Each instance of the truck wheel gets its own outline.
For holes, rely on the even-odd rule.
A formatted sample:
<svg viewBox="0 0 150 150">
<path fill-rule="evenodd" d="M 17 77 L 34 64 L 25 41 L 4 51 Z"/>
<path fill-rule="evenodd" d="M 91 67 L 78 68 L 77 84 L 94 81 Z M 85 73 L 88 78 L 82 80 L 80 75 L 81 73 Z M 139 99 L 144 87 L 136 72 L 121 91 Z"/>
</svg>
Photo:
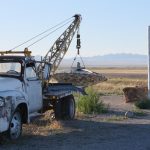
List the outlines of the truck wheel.
<svg viewBox="0 0 150 150">
<path fill-rule="evenodd" d="M 16 111 L 13 116 L 9 126 L 8 135 L 11 140 L 15 140 L 19 138 L 21 136 L 22 132 L 22 124 L 21 113 L 18 111 Z"/>
<path fill-rule="evenodd" d="M 63 104 L 63 118 L 71 120 L 72 119 L 74 119 L 75 115 L 75 101 L 73 95 L 71 95 L 69 96 L 65 98 L 64 97 Z"/>
<path fill-rule="evenodd" d="M 59 101 L 56 101 L 54 108 L 55 119 L 62 119 L 62 104 L 61 100 L 57 100 Z"/>
</svg>

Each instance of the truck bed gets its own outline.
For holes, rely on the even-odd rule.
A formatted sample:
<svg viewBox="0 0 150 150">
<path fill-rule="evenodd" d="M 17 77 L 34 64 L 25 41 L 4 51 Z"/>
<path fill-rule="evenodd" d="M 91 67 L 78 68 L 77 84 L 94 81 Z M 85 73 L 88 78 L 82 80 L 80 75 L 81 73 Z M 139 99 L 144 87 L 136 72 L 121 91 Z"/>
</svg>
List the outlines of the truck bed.
<svg viewBox="0 0 150 150">
<path fill-rule="evenodd" d="M 72 93 L 77 92 L 82 94 L 86 94 L 83 88 L 84 87 L 77 87 L 69 83 L 52 83 L 50 84 L 49 85 L 47 90 L 44 94 L 46 97 L 48 97 L 46 96 L 51 97 L 62 98 L 69 95 L 74 94 Z"/>
</svg>

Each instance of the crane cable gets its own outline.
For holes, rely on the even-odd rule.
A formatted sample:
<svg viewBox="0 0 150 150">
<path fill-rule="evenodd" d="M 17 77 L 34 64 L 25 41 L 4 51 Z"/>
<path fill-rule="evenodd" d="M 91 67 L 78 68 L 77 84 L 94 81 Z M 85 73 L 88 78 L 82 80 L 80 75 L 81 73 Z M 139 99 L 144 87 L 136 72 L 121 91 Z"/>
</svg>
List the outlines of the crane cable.
<svg viewBox="0 0 150 150">
<path fill-rule="evenodd" d="M 85 68 L 85 65 L 83 60 L 80 54 L 76 54 L 76 55 L 73 60 L 71 67 L 72 69 L 75 61 L 76 61 L 78 55 L 79 57 L 80 58 L 84 68 Z"/>
<path fill-rule="evenodd" d="M 70 21 L 69 21 L 61 26 L 57 28 L 51 32 L 37 40 L 31 44 L 26 47 L 28 48 L 32 46 L 42 40 L 47 37 L 51 34 L 53 33 L 64 26 L 72 21 L 71 19 Z"/>
<path fill-rule="evenodd" d="M 58 26 L 59 26 L 61 27 L 60 28 L 64 26 L 65 25 L 70 22 L 71 21 L 73 21 L 69 19 L 71 19 L 73 17 L 71 17 L 65 20 L 50 28 L 38 34 L 24 42 L 16 46 L 9 50 L 11 51 L 29 42 L 40 36 L 49 31 L 57 27 Z M 56 28 L 53 32 L 52 30 L 52 33 L 56 31 Z M 61 26 L 60 25 L 63 24 L 64 22 L 65 24 Z M 33 44 L 29 45 L 28 47 L 32 45 Z M 68 22 L 66 23 L 65 23 L 67 20 Z M 42 38 L 40 39 L 42 40 L 44 37 Z M 39 41 L 41 40 L 36 40 L 38 41 L 36 43 Z M 44 36 L 47 37 L 48 35 L 47 33 L 47 36 Z M 51 33 L 49 33 L 50 36 Z M 58 27 L 57 30 L 59 29 Z M 35 45 L 35 42 L 34 43 Z M 69 22 L 68 19 L 69 21 L 70 20 Z"/>
</svg>

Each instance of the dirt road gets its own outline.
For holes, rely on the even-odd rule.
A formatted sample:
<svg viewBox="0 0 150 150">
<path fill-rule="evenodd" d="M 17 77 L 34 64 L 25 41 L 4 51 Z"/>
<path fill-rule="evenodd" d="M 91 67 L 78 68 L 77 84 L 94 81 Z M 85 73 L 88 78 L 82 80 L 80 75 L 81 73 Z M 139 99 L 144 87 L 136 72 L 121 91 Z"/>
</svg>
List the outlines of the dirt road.
<svg viewBox="0 0 150 150">
<path fill-rule="evenodd" d="M 63 122 L 64 126 L 66 126 L 64 131 L 59 132 L 52 135 L 46 136 L 41 136 L 25 135 L 19 140 L 17 142 L 9 143 L 2 145 L 1 145 L 0 149 L 5 150 L 33 150 L 49 149 L 54 150 L 58 149 L 65 150 L 74 150 L 78 149 L 91 150 L 95 149 L 110 150 L 116 150 L 114 149 L 123 150 L 149 150 L 150 148 L 150 141 L 149 137 L 150 129 L 150 125 L 148 124 L 130 124 L 125 122 L 123 123 L 113 123 L 109 122 L 109 123 L 97 121 L 81 120 L 73 120 L 75 121 L 71 121 L 67 122 L 67 121 Z"/>
<path fill-rule="evenodd" d="M 56 123 L 56 128 L 51 131 L 51 128 L 47 128 L 48 125 L 45 126 L 44 122 L 41 122 L 37 125 L 32 124 L 24 127 L 24 132 L 22 137 L 18 141 L 12 142 L 5 142 L 0 145 L 0 150 L 47 150 L 49 149 L 54 150 L 58 149 L 63 150 L 74 150 L 78 149 L 85 150 L 91 150 L 95 149 L 108 150 L 150 150 L 150 115 L 148 111 L 146 116 L 132 118 L 128 119 L 124 119 L 119 116 L 115 116 L 113 120 L 111 119 L 113 114 L 109 113 L 104 115 L 95 115 L 97 116 L 92 115 L 79 117 L 75 120 L 71 121 L 64 121 Z M 39 132 L 33 134 L 32 130 L 38 130 Z M 110 100 L 107 96 L 107 102 Z M 115 117 L 117 117 L 120 119 L 116 119 Z M 48 132 L 42 132 L 46 130 Z M 121 107 L 119 110 L 120 111 Z"/>
</svg>

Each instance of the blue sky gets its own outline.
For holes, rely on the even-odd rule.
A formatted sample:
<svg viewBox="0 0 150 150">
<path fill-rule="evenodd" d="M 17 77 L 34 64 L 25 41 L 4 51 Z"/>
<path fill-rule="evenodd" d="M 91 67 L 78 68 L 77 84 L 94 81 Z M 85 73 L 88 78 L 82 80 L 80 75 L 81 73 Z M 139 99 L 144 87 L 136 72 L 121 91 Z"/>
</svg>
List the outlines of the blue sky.
<svg viewBox="0 0 150 150">
<path fill-rule="evenodd" d="M 0 0 L 0 16 L 1 20 L 0 31 L 0 50 L 6 50 L 10 49 L 24 41 L 54 25 L 72 16 L 77 13 L 81 13 L 83 20 L 82 18 L 81 28 L 80 28 L 82 44 L 81 53 L 82 56 L 88 56 L 103 55 L 113 53 L 128 53 L 147 54 L 147 29 L 150 24 L 150 0 L 84 0 L 61 0 L 63 1 L 57 0 L 54 1 L 50 0 Z M 33 55 L 40 54 L 44 55 L 48 49 L 52 46 L 53 43 L 64 30 L 64 28 L 57 33 L 52 35 L 36 45 L 29 49 L 33 51 Z M 75 38 L 68 52 L 66 57 L 74 57 L 76 53 L 75 46 Z M 26 45 L 16 50 L 23 50 Z"/>
</svg>

